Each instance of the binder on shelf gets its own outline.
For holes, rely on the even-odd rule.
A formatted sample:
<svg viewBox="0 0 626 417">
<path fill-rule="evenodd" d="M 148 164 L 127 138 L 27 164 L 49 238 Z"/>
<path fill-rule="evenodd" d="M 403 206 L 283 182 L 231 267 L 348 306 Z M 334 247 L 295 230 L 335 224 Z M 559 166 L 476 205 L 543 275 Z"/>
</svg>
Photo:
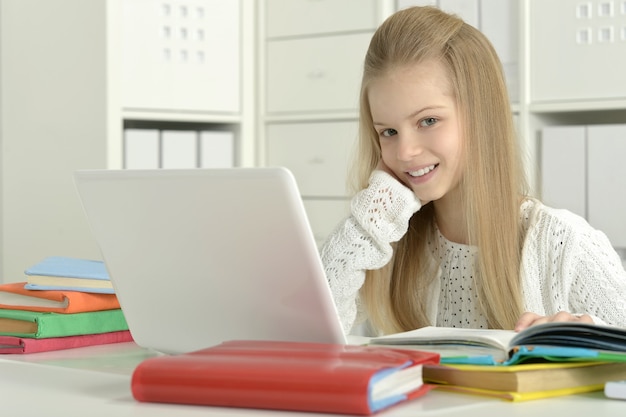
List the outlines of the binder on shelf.
<svg viewBox="0 0 626 417">
<path fill-rule="evenodd" d="M 198 164 L 197 149 L 197 142 L 198 132 L 194 130 L 161 130 L 162 156 L 162 168 L 181 169 L 197 168 Z"/>
<path fill-rule="evenodd" d="M 234 134 L 230 131 L 200 131 L 200 168 L 229 168 L 234 166 Z"/>
<path fill-rule="evenodd" d="M 160 151 L 159 138 L 159 130 L 155 129 L 140 129 L 128 128 L 124 130 L 124 167 L 127 169 L 154 169 L 159 168 Z"/>
<path fill-rule="evenodd" d="M 552 207 L 567 209 L 583 217 L 587 217 L 586 206 L 587 173 L 586 126 L 549 126 L 542 129 L 541 146 L 541 179 L 542 199 L 545 204 Z M 567 158 L 562 156 L 566 150 Z"/>
</svg>

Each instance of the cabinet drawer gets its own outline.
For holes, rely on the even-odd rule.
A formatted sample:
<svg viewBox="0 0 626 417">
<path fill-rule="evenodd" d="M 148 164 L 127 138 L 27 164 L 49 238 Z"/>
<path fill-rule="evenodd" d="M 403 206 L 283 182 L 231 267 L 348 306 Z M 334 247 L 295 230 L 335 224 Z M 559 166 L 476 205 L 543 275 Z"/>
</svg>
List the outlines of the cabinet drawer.
<svg viewBox="0 0 626 417">
<path fill-rule="evenodd" d="M 604 1 L 600 2 L 562 0 L 542 1 L 534 0 L 529 2 L 529 21 L 532 28 L 529 33 L 531 101 L 536 102 L 544 102 L 568 100 L 592 100 L 626 98 L 626 85 L 624 81 L 624 68 L 626 64 L 626 16 L 623 2 Z"/>
<path fill-rule="evenodd" d="M 267 49 L 267 112 L 272 113 L 282 113 L 328 111 L 357 111 L 359 92 L 362 70 L 362 65 L 372 33 L 365 33 L 304 39 L 282 40 L 269 41 Z"/>
<path fill-rule="evenodd" d="M 167 1 L 134 0 L 123 2 L 122 54 L 121 95 L 123 108 L 137 110 L 193 111 L 238 113 L 240 108 L 240 6 L 238 1 L 224 0 L 197 0 L 185 2 Z"/>
<path fill-rule="evenodd" d="M 301 194 L 306 197 L 346 197 L 346 175 L 349 168 L 349 158 L 357 137 L 357 121 L 353 122 L 331 122 L 288 124 L 271 124 L 267 126 L 267 164 L 274 166 L 284 166 L 291 170 L 296 178 Z"/>
<path fill-rule="evenodd" d="M 326 33 L 375 29 L 377 22 L 376 0 L 266 0 L 266 32 L 268 37 L 275 37 Z"/>
<path fill-rule="evenodd" d="M 626 248 L 626 223 L 623 216 L 626 211 L 626 166 L 623 161 L 623 157 L 626 153 L 626 124 L 614 125 L 591 125 L 587 127 L 588 177 L 588 219 L 591 225 L 603 231 L 609 238 L 614 247 Z"/>
<path fill-rule="evenodd" d="M 550 126 L 543 128 L 541 138 L 541 196 L 544 203 L 549 206 L 567 209 L 583 217 L 587 217 L 587 160 L 586 152 L 587 146 L 585 126 Z M 563 157 L 566 149 L 567 157 Z"/>
<path fill-rule="evenodd" d="M 350 199 L 340 200 L 316 200 L 304 199 L 303 201 L 308 218 L 317 244 L 319 248 L 324 244 L 328 237 L 334 230 L 347 216 L 350 210 Z"/>
</svg>

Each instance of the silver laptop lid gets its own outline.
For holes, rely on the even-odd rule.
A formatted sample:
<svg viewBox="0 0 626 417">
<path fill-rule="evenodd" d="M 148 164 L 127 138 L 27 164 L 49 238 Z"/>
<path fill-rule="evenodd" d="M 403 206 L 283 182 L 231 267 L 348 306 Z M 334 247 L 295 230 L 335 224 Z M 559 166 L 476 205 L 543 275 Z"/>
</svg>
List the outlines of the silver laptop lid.
<svg viewBox="0 0 626 417">
<path fill-rule="evenodd" d="M 259 339 L 345 343 L 345 339 L 316 246 L 293 175 L 285 168 L 234 168 L 230 169 L 156 170 L 88 170 L 75 172 L 75 182 L 92 231 L 98 244 L 134 339 L 139 345 L 167 353 L 189 352 L 233 339 Z"/>
</svg>

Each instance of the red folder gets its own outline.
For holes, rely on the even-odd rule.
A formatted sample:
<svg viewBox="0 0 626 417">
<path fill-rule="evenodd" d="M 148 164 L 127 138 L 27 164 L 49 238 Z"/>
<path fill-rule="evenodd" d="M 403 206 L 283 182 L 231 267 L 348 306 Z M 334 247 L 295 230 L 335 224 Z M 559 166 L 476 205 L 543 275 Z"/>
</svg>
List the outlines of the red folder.
<svg viewBox="0 0 626 417">
<path fill-rule="evenodd" d="M 431 388 L 422 382 L 421 369 L 423 364 L 437 364 L 440 356 L 435 353 L 379 347 L 296 342 L 258 341 L 229 341 L 213 347 L 186 354 L 149 358 L 138 365 L 133 374 L 131 385 L 133 396 L 137 401 L 236 407 L 368 415 L 424 394 Z"/>
</svg>

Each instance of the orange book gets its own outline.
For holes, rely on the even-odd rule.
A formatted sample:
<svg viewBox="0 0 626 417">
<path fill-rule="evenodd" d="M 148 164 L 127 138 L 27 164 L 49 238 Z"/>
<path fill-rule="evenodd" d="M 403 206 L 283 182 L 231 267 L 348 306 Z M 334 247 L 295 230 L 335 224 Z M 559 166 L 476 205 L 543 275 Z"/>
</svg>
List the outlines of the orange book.
<svg viewBox="0 0 626 417">
<path fill-rule="evenodd" d="M 69 313 L 75 313 L 119 309 L 120 305 L 118 300 L 115 294 L 90 293 L 75 291 L 51 290 L 28 290 L 24 288 L 25 282 L 3 284 L 0 286 L 0 309 L 22 310 L 42 312 Z"/>
<path fill-rule="evenodd" d="M 422 396 L 431 387 L 422 381 L 422 365 L 439 363 L 439 355 L 435 353 L 379 347 L 300 342 L 256 341 L 228 341 L 219 345 L 191 353 L 150 358 L 139 364 L 133 373 L 131 387 L 134 398 L 139 401 L 315 412 L 369 415 L 392 406 Z"/>
</svg>

